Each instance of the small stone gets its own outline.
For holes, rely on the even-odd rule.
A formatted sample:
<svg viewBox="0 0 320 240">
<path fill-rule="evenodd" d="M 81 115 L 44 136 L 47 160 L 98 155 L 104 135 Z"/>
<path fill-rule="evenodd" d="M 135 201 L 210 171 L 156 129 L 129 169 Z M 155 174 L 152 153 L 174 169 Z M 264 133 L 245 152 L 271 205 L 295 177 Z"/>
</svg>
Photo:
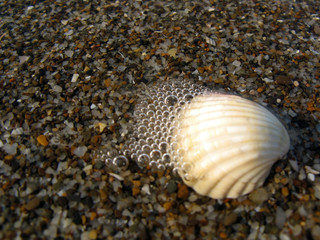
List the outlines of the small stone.
<svg viewBox="0 0 320 240">
<path fill-rule="evenodd" d="M 283 196 L 286 197 L 289 195 L 289 191 L 287 187 L 283 187 L 281 190 Z"/>
<path fill-rule="evenodd" d="M 260 93 L 263 92 L 264 89 L 261 87 L 260 87 L 256 90 Z"/>
<path fill-rule="evenodd" d="M 222 239 L 227 239 L 228 237 L 228 236 L 225 232 L 221 232 L 220 234 L 219 232 L 219 237 Z"/>
<path fill-rule="evenodd" d="M 104 82 L 106 87 L 110 87 L 111 83 L 111 80 L 110 79 L 106 79 Z"/>
<path fill-rule="evenodd" d="M 52 89 L 53 91 L 57 93 L 61 93 L 62 91 L 62 87 L 61 87 L 58 85 L 54 85 Z"/>
<path fill-rule="evenodd" d="M 87 147 L 85 146 L 80 146 L 76 148 L 75 148 L 73 152 L 73 154 L 79 157 L 83 157 L 87 150 Z"/>
<path fill-rule="evenodd" d="M 66 56 L 68 57 L 72 57 L 74 53 L 74 51 L 70 50 L 66 50 L 68 51 L 65 51 Z"/>
<path fill-rule="evenodd" d="M 11 161 L 14 157 L 13 155 L 5 155 L 4 159 L 7 161 Z"/>
<path fill-rule="evenodd" d="M 90 215 L 90 219 L 92 222 L 95 218 L 96 220 L 97 214 L 96 212 L 95 212 L 91 212 Z"/>
<path fill-rule="evenodd" d="M 137 180 L 133 180 L 132 182 L 135 188 L 136 187 L 140 187 L 141 185 L 141 181 Z"/>
<path fill-rule="evenodd" d="M 103 132 L 103 131 L 107 125 L 104 123 L 100 122 L 94 125 L 96 126 L 94 127 L 98 128 L 100 133 Z"/>
<path fill-rule="evenodd" d="M 226 226 L 230 225 L 236 222 L 238 215 L 235 213 L 232 213 L 228 214 L 228 215 L 224 217 L 223 224 Z"/>
<path fill-rule="evenodd" d="M 140 192 L 140 188 L 138 187 L 133 187 L 132 190 L 132 195 L 135 196 L 139 194 Z"/>
<path fill-rule="evenodd" d="M 40 198 L 36 197 L 33 198 L 33 199 L 28 202 L 25 206 L 26 210 L 30 211 L 38 207 L 39 206 L 41 201 L 40 202 Z"/>
<path fill-rule="evenodd" d="M 284 210 L 280 207 L 278 206 L 276 210 L 276 217 L 275 221 L 276 225 L 280 230 L 282 228 L 286 220 L 286 216 Z"/>
<path fill-rule="evenodd" d="M 258 204 L 260 204 L 267 200 L 269 198 L 268 193 L 264 188 L 259 188 L 255 190 L 251 193 L 250 192 L 249 199 L 252 201 Z"/>
<path fill-rule="evenodd" d="M 61 22 L 64 26 L 65 25 L 68 23 L 68 20 L 61 20 Z"/>
<path fill-rule="evenodd" d="M 186 200 L 187 199 L 189 195 L 189 191 L 187 186 L 183 184 L 178 184 L 178 191 L 177 196 L 178 198 Z"/>
<path fill-rule="evenodd" d="M 314 27 L 314 32 L 318 35 L 320 35 L 320 24 L 315 24 Z"/>
<path fill-rule="evenodd" d="M 103 202 L 104 201 L 108 199 L 108 190 L 103 188 L 104 189 L 100 189 L 99 193 L 100 191 L 100 198 Z"/>
<path fill-rule="evenodd" d="M 30 57 L 31 56 L 19 56 L 19 60 L 20 64 L 22 64 L 28 61 Z"/>
<path fill-rule="evenodd" d="M 76 73 L 74 74 L 73 75 L 71 81 L 72 82 L 76 82 L 78 80 L 79 76 L 80 75 Z"/>
<path fill-rule="evenodd" d="M 279 75 L 275 77 L 275 80 L 277 84 L 283 85 L 287 85 L 291 82 L 291 78 L 289 76 L 283 75 Z"/>
<path fill-rule="evenodd" d="M 48 141 L 45 135 L 39 135 L 37 138 L 38 143 L 42 145 L 43 146 L 47 146 L 48 145 Z"/>
<path fill-rule="evenodd" d="M 163 204 L 163 208 L 167 211 L 172 207 L 172 202 L 167 202 Z"/>
<path fill-rule="evenodd" d="M 320 226 L 318 225 L 314 225 L 316 226 L 313 226 L 311 230 L 311 234 L 314 240 L 315 239 L 319 239 L 320 235 Z"/>
<path fill-rule="evenodd" d="M 168 193 L 171 193 L 169 194 L 176 192 L 177 188 L 177 185 L 175 181 L 171 179 L 171 181 L 170 179 L 167 185 L 167 189 Z"/>
<path fill-rule="evenodd" d="M 167 54 L 170 55 L 170 56 L 175 58 L 176 56 L 177 49 L 175 48 L 170 48 L 172 49 L 168 50 Z"/>
<path fill-rule="evenodd" d="M 267 78 L 263 78 L 262 80 L 267 83 L 272 83 L 273 81 L 273 79 Z"/>
<path fill-rule="evenodd" d="M 15 155 L 17 151 L 17 145 L 18 147 L 17 143 L 13 143 L 15 144 L 5 144 L 3 147 L 4 151 L 8 154 L 11 155 Z"/>
<path fill-rule="evenodd" d="M 237 67 L 240 67 L 241 66 L 241 62 L 237 60 L 236 60 L 232 62 L 232 66 L 233 65 Z"/>
<path fill-rule="evenodd" d="M 97 144 L 101 143 L 102 139 L 100 135 L 96 135 L 91 138 L 91 143 L 94 145 L 99 145 Z"/>
<path fill-rule="evenodd" d="M 152 194 L 150 192 L 150 188 L 148 184 L 145 184 L 142 188 L 141 190 L 143 190 L 141 191 L 149 195 Z"/>
</svg>

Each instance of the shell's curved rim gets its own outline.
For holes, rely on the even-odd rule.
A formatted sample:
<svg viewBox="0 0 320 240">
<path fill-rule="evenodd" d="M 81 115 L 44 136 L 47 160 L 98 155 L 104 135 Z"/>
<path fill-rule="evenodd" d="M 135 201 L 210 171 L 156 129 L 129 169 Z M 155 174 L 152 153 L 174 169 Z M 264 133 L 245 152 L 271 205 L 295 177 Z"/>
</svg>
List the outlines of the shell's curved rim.
<svg viewBox="0 0 320 240">
<path fill-rule="evenodd" d="M 216 183 L 214 187 L 211 188 L 213 189 L 205 194 L 205 195 L 212 196 L 216 196 L 216 198 L 224 198 L 228 196 L 230 198 L 239 197 L 249 193 L 250 192 L 254 189 L 260 187 L 264 182 L 265 178 L 269 175 L 270 171 L 265 171 L 265 167 L 269 167 L 269 164 L 265 163 L 265 165 L 264 165 L 259 168 L 251 167 L 253 168 L 248 170 L 251 172 L 252 177 L 246 180 L 247 181 L 242 181 L 243 176 L 247 175 L 247 172 L 243 172 L 242 176 L 238 177 L 238 181 L 235 181 L 235 184 L 230 184 L 228 188 L 225 188 L 224 192 L 225 193 L 221 194 L 214 193 L 214 190 L 218 192 L 219 191 L 215 188 L 221 184 L 222 184 L 223 180 L 220 181 Z M 223 176 L 226 177 L 230 177 L 231 171 L 227 176 Z M 255 179 L 255 181 L 251 180 Z M 253 171 L 256 170 L 258 171 Z"/>
<path fill-rule="evenodd" d="M 247 153 L 242 155 L 241 161 L 235 162 L 237 161 L 233 161 L 237 158 L 238 155 L 236 153 L 232 156 L 223 156 L 223 158 L 228 162 L 219 162 L 219 159 L 216 159 L 216 161 L 211 161 L 207 164 L 200 167 L 199 168 L 199 164 L 195 170 L 194 166 L 195 167 L 197 163 L 192 161 L 192 170 L 188 173 L 194 176 L 194 178 L 201 180 L 205 179 L 207 174 L 206 170 L 211 169 L 220 169 L 235 170 L 253 162 L 254 162 L 257 157 L 258 157 L 265 160 L 261 163 L 263 164 L 272 165 L 276 162 L 277 158 L 278 155 L 274 154 L 273 160 L 271 159 L 266 160 L 266 156 L 269 156 L 269 152 L 266 151 L 264 152 L 258 156 L 254 155 L 251 154 L 253 153 Z M 202 162 L 203 160 L 207 158 L 208 157 L 204 156 L 197 162 Z M 220 167 L 224 165 L 228 167 Z M 189 164 L 191 163 L 189 162 L 185 162 Z M 222 171 L 225 172 L 227 171 Z"/>
</svg>

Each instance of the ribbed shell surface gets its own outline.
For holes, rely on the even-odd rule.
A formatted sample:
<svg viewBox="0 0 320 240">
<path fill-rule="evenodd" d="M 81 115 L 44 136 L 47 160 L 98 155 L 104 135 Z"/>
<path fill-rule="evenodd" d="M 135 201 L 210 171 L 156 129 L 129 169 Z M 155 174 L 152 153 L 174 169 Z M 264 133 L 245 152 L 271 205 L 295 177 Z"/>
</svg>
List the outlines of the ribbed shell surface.
<svg viewBox="0 0 320 240">
<path fill-rule="evenodd" d="M 191 186 L 194 190 L 200 194 L 209 196 L 216 199 L 225 198 L 236 198 L 249 192 L 262 185 L 268 175 L 273 164 L 289 150 L 290 140 L 286 129 L 276 117 L 264 107 L 254 102 L 235 95 L 211 94 L 196 97 L 181 112 L 177 118 L 174 143 L 176 155 L 174 157 L 179 169 L 179 174 L 187 185 Z"/>
</svg>

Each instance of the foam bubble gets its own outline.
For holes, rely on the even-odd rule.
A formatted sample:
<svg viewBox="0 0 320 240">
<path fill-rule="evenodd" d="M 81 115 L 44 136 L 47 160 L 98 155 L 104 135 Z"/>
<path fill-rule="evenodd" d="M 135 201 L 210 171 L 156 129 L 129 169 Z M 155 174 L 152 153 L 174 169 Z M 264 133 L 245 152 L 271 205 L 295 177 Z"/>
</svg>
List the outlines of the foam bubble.
<svg viewBox="0 0 320 240">
<path fill-rule="evenodd" d="M 112 165 L 123 169 L 128 166 L 128 159 L 137 163 L 142 168 L 148 165 L 152 168 L 162 171 L 167 169 L 171 169 L 175 172 L 181 171 L 181 167 L 179 164 L 179 152 L 176 148 L 175 138 L 178 133 L 176 129 L 176 120 L 179 115 L 195 96 L 206 91 L 206 88 L 201 87 L 189 81 L 179 80 L 168 82 L 157 83 L 142 90 L 137 96 L 139 96 L 134 110 L 132 128 L 128 141 L 124 145 L 120 153 L 116 154 L 112 153 L 104 155 L 107 165 Z"/>
</svg>

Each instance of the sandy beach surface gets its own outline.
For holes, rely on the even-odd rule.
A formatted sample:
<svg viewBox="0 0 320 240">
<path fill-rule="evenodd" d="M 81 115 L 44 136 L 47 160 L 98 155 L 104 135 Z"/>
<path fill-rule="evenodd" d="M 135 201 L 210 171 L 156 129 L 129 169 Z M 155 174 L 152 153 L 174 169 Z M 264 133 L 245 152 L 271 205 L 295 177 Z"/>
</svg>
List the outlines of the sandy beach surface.
<svg viewBox="0 0 320 240">
<path fill-rule="evenodd" d="M 82 239 L 251 239 L 280 240 L 295 239 L 320 239 L 320 33 L 320 4 L 318 0 L 296 1 L 285 0 L 255 1 L 216 0 L 196 1 L 134 1 L 74 0 L 10 1 L 0 0 L 0 239 Z M 240 198 L 215 200 L 198 194 L 168 167 L 156 170 L 147 165 L 141 168 L 132 157 L 117 170 L 113 161 L 124 149 L 134 126 L 135 106 L 144 99 L 141 93 L 152 86 L 182 79 L 215 91 L 230 92 L 260 103 L 268 108 L 284 123 L 290 135 L 291 146 L 287 156 L 276 162 L 263 186 Z"/>
</svg>

